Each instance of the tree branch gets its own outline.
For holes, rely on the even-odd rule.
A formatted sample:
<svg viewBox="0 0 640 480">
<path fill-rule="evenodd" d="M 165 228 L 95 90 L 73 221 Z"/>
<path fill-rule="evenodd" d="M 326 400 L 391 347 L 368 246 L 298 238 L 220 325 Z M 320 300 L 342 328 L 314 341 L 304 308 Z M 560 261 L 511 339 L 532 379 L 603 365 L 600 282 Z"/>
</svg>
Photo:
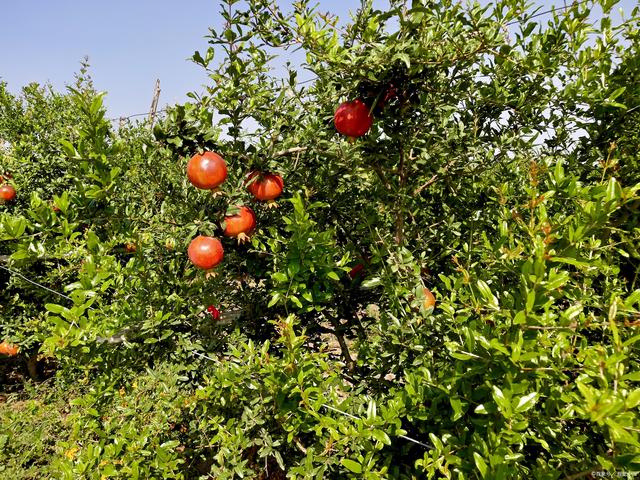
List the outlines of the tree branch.
<svg viewBox="0 0 640 480">
<path fill-rule="evenodd" d="M 279 157 L 292 154 L 295 153 L 303 152 L 307 150 L 307 147 L 293 147 L 291 148 L 279 151 L 273 154 L 273 157 Z"/>
<path fill-rule="evenodd" d="M 346 342 L 344 336 L 341 332 L 340 324 L 338 320 L 334 317 L 330 315 L 325 312 L 325 314 L 329 319 L 334 328 L 334 334 L 340 346 L 342 355 L 348 369 L 351 373 L 355 367 L 355 363 L 351 356 Z"/>
<path fill-rule="evenodd" d="M 441 172 L 434 174 L 429 180 L 419 187 L 414 190 L 414 195 L 417 195 L 434 183 L 440 178 L 440 174 L 446 173 L 449 169 L 455 162 L 455 160 L 452 160 L 446 164 L 443 168 Z"/>
<path fill-rule="evenodd" d="M 399 181 L 399 190 L 401 197 L 398 203 L 398 213 L 396 219 L 396 229 L 395 240 L 397 245 L 402 245 L 404 238 L 404 198 L 406 181 L 405 160 L 405 152 L 403 147 L 401 144 L 400 153 L 400 161 L 398 169 Z M 409 157 L 413 157 L 411 153 Z"/>
</svg>

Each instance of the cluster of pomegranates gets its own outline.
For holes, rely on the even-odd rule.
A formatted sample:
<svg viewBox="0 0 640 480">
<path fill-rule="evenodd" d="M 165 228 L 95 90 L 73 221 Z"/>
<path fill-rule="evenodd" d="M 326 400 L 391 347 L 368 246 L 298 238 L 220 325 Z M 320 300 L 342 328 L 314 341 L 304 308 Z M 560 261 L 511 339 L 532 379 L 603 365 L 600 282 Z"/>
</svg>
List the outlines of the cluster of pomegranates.
<svg viewBox="0 0 640 480">
<path fill-rule="evenodd" d="M 10 202 L 14 200 L 16 196 L 16 191 L 12 185 L 5 183 L 8 177 L 9 179 L 12 176 L 5 174 L 7 178 L 5 176 L 0 175 L 0 203 Z"/>
<path fill-rule="evenodd" d="M 209 151 L 192 156 L 187 165 L 187 175 L 190 182 L 197 188 L 216 192 L 226 179 L 227 175 L 227 167 L 223 158 L 216 153 Z M 192 240 L 188 248 L 188 255 L 191 262 L 199 268 L 207 270 L 214 268 L 223 260 L 224 252 L 222 244 L 219 239 L 201 235 Z M 251 171 L 244 182 L 248 191 L 259 201 L 270 202 L 279 197 L 283 190 L 284 184 L 281 176 L 270 172 Z M 255 214 L 250 207 L 243 205 L 237 205 L 232 208 L 232 213 L 225 216 L 222 225 L 224 236 L 237 238 L 239 242 L 246 241 L 254 230 L 257 224 Z"/>
</svg>

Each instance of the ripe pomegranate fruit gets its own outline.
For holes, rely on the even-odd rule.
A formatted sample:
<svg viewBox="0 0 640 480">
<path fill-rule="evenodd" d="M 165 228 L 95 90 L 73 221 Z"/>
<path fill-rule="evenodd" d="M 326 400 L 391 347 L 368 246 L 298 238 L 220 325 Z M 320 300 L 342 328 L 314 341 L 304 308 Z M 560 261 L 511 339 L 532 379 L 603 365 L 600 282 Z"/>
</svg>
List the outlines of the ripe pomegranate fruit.
<svg viewBox="0 0 640 480">
<path fill-rule="evenodd" d="M 283 190 L 284 184 L 283 180 L 281 176 L 273 173 L 253 171 L 249 175 L 245 183 L 248 184 L 248 190 L 257 200 L 264 201 L 270 201 L 280 196 Z"/>
<path fill-rule="evenodd" d="M 16 191 L 14 187 L 10 185 L 3 185 L 1 186 L 0 187 L 0 201 L 11 201 L 15 199 L 16 195 Z"/>
<path fill-rule="evenodd" d="M 213 152 L 204 152 L 202 155 L 198 154 L 192 156 L 187 165 L 187 175 L 190 182 L 196 187 L 201 189 L 210 190 L 215 189 L 224 182 L 227 176 L 227 168 L 224 159 L 219 155 Z"/>
<path fill-rule="evenodd" d="M 219 320 L 221 315 L 220 312 L 215 306 L 211 305 L 207 308 L 207 310 L 212 316 L 213 320 Z"/>
<path fill-rule="evenodd" d="M 354 138 L 362 136 L 366 134 L 370 128 L 373 122 L 373 117 L 369 114 L 369 109 L 361 99 L 342 103 L 337 109 L 334 115 L 334 122 L 336 130 L 343 135 Z"/>
<path fill-rule="evenodd" d="M 12 356 L 16 356 L 19 352 L 19 348 L 15 345 L 10 343 L 5 340 L 1 343 L 0 344 L 0 355 Z"/>
<path fill-rule="evenodd" d="M 435 296 L 433 294 L 428 288 L 423 288 L 424 299 L 423 304 L 425 309 L 429 310 L 435 308 L 436 302 Z"/>
<path fill-rule="evenodd" d="M 190 260 L 196 267 L 207 270 L 215 267 L 223 260 L 224 252 L 221 242 L 216 238 L 204 236 L 201 235 L 192 240 L 188 248 L 188 255 Z"/>
<path fill-rule="evenodd" d="M 224 216 L 224 235 L 230 237 L 237 237 L 239 242 L 248 240 L 249 236 L 256 227 L 256 217 L 252 209 L 245 206 L 241 206 L 236 214 Z"/>
</svg>

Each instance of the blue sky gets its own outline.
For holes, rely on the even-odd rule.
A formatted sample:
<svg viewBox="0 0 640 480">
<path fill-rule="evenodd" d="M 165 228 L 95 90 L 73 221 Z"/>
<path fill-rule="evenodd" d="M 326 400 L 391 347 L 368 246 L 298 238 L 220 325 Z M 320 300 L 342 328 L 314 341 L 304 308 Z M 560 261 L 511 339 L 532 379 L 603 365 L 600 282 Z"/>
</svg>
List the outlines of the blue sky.
<svg viewBox="0 0 640 480">
<path fill-rule="evenodd" d="M 109 92 L 106 101 L 110 117 L 148 111 L 156 78 L 161 80 L 160 106 L 186 101 L 186 92 L 199 89 L 207 80 L 201 68 L 187 60 L 195 50 L 205 50 L 208 27 L 221 25 L 217 0 L 111 0 L 107 2 L 71 0 L 8 0 L 3 4 L 0 20 L 0 78 L 8 82 L 11 90 L 16 91 L 25 84 L 34 81 L 41 83 L 50 82 L 56 89 L 63 90 L 65 85 L 73 82 L 73 75 L 79 68 L 79 61 L 87 54 L 90 59 L 92 77 L 97 88 Z M 355 10 L 360 2 L 356 0 L 319 0 L 320 8 L 346 19 L 350 10 Z M 637 0 L 623 0 L 620 4 L 628 14 L 636 4 Z M 562 0 L 550 1 L 537 2 L 546 8 L 563 4 Z"/>
</svg>

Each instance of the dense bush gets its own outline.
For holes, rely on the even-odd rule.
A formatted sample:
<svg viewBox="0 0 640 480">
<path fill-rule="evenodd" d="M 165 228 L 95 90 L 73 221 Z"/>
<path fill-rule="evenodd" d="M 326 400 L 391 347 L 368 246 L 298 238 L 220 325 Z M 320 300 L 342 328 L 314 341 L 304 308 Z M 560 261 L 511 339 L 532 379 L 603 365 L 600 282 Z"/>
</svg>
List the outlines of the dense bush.
<svg viewBox="0 0 640 480">
<path fill-rule="evenodd" d="M 637 54 L 638 11 L 620 27 L 612 27 L 608 16 L 616 1 L 580 2 L 544 17 L 534 17 L 520 0 L 502 0 L 487 8 L 450 1 L 392 2 L 387 12 L 364 3 L 348 26 L 302 2 L 286 10 L 267 0 L 227 1 L 220 10 L 227 26 L 209 34 L 207 50 L 192 57 L 209 72 L 210 85 L 186 104 L 173 106 L 151 132 L 147 125 L 112 125 L 84 67 L 67 95 L 32 85 L 16 97 L 0 86 L 1 172 L 10 172 L 19 198 L 0 207 L 1 337 L 21 347 L 20 359 L 2 360 L 8 400 L 0 409 L 2 471 L 22 478 L 556 478 L 588 476 L 591 471 L 632 471 L 640 469 L 640 383 L 637 327 L 640 323 L 638 128 Z M 229 174 L 218 195 L 192 187 L 185 174 L 188 158 L 202 150 L 214 150 L 226 160 Z M 374 112 L 374 126 L 360 139 L 348 139 L 335 132 L 332 115 L 340 103 L 359 98 Z M 226 254 L 215 275 L 195 269 L 186 255 L 189 242 L 199 234 L 221 237 Z M 276 207 L 253 199 L 245 182 L 253 170 L 282 174 L 285 190 Z M 248 244 L 222 237 L 224 215 L 250 204 L 259 224 Z M 14 384 L 21 357 L 34 381 L 54 374 L 46 383 L 21 390 Z M 303 66 L 288 65 L 283 77 L 281 59 L 295 50 L 305 53 Z M 592 23 L 597 4 L 604 12 L 602 21 Z M 436 294 L 435 310 L 427 302 L 429 290 Z M 219 320 L 208 311 L 211 304 L 222 312 Z"/>
</svg>

